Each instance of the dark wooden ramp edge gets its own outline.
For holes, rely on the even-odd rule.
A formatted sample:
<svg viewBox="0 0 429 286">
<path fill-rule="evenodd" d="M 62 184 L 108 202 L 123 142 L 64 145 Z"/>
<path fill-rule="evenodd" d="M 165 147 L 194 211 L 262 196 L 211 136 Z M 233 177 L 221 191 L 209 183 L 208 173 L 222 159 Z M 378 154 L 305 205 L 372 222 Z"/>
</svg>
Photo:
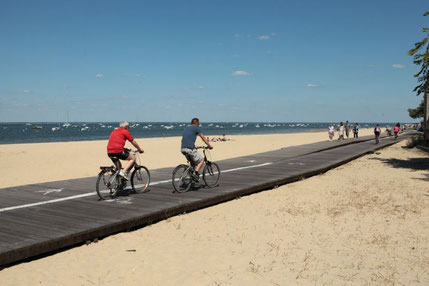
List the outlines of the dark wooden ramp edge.
<svg viewBox="0 0 429 286">
<path fill-rule="evenodd" d="M 44 257 L 52 254 L 97 238 L 103 238 L 110 235 L 143 227 L 170 217 L 190 212 L 208 207 L 244 196 L 275 188 L 279 186 L 304 179 L 316 175 L 321 174 L 355 159 L 374 152 L 374 150 L 382 149 L 402 141 L 398 140 L 374 148 L 370 150 L 329 165 L 329 166 L 301 173 L 297 175 L 287 178 L 274 180 L 266 183 L 243 188 L 231 193 L 220 194 L 217 196 L 207 199 L 189 203 L 151 213 L 147 215 L 136 217 L 116 223 L 107 225 L 94 229 L 59 238 L 9 251 L 2 253 L 0 259 L 0 269 L 27 260 Z"/>
</svg>

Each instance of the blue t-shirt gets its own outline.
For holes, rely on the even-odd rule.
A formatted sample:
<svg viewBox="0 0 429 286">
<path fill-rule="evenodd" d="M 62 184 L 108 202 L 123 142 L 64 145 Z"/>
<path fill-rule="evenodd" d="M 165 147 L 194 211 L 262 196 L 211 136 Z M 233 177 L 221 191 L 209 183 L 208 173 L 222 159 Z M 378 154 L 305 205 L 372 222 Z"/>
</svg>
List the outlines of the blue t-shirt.
<svg viewBox="0 0 429 286">
<path fill-rule="evenodd" d="M 181 148 L 185 148 L 194 149 L 195 147 L 195 143 L 197 135 L 198 135 L 201 133 L 201 129 L 198 127 L 194 125 L 190 125 L 184 128 L 181 144 Z"/>
</svg>

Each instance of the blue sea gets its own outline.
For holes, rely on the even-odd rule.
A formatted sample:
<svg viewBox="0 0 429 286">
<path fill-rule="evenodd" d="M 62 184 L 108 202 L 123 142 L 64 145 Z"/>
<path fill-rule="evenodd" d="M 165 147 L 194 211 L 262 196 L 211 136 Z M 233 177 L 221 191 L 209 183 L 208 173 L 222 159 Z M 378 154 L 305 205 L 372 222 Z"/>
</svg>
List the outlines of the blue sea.
<svg viewBox="0 0 429 286">
<path fill-rule="evenodd" d="M 47 122 L 41 123 L 30 122 L 26 123 L 0 123 L 0 144 L 27 143 L 50 142 L 82 141 L 85 140 L 103 140 L 108 139 L 111 131 L 118 126 L 118 122 L 81 122 L 51 123 Z M 250 134 L 290 133 L 297 132 L 303 132 L 315 130 L 327 130 L 330 123 L 318 123 L 288 122 L 286 123 L 272 122 L 204 122 L 201 127 L 204 134 L 209 136 L 227 134 L 225 135 Z M 181 135 L 184 128 L 188 123 L 182 122 L 130 122 L 131 127 L 130 131 L 135 138 L 141 138 L 171 136 L 177 136 Z M 360 127 L 373 127 L 376 123 L 361 123 Z M 391 123 L 385 123 L 381 126 L 390 125 L 394 125 Z"/>
</svg>

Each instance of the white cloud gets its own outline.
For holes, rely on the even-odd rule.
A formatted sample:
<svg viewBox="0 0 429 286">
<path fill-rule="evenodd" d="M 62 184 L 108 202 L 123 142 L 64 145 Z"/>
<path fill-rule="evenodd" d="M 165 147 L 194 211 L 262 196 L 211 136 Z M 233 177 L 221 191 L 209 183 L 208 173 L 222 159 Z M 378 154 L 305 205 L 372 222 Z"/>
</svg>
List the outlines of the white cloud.
<svg viewBox="0 0 429 286">
<path fill-rule="evenodd" d="M 401 69 L 405 68 L 405 65 L 399 64 L 393 64 L 392 67 L 396 69 Z"/>
<path fill-rule="evenodd" d="M 138 78 L 144 78 L 144 74 L 136 74 L 135 76 Z"/>
<path fill-rule="evenodd" d="M 238 70 L 239 71 L 235 71 L 231 74 L 234 76 L 249 76 L 252 74 L 246 71 L 242 71 Z"/>
<path fill-rule="evenodd" d="M 195 84 L 192 86 L 183 87 L 184 89 L 188 91 L 203 90 L 206 88 L 204 85 L 197 85 Z"/>
<path fill-rule="evenodd" d="M 23 93 L 31 93 L 31 90 L 27 89 L 23 90 Z"/>
<path fill-rule="evenodd" d="M 306 85 L 308 86 L 306 87 L 315 88 L 320 86 L 317 84 L 310 83 Z"/>
<path fill-rule="evenodd" d="M 259 38 L 257 39 L 262 40 L 269 40 L 270 38 L 270 36 L 268 35 L 262 35 L 257 37 Z"/>
<path fill-rule="evenodd" d="M 98 73 L 94 76 L 96 76 L 96 78 L 100 78 L 104 77 L 104 74 L 100 73 Z"/>
<path fill-rule="evenodd" d="M 267 50 L 266 52 L 265 50 L 265 54 L 272 54 L 272 51 L 271 50 Z"/>
</svg>

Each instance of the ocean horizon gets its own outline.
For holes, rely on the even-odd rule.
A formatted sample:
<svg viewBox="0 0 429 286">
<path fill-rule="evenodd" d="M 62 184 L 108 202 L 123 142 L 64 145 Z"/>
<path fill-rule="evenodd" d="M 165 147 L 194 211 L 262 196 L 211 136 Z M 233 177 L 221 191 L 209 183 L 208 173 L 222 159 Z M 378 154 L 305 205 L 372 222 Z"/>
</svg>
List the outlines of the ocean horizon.
<svg viewBox="0 0 429 286">
<path fill-rule="evenodd" d="M 112 130 L 118 126 L 118 122 L 4 122 L 0 124 L 0 144 L 38 143 L 49 142 L 59 142 L 78 141 L 107 140 Z M 315 131 L 327 129 L 332 122 L 237 122 L 202 122 L 201 127 L 202 131 L 206 136 L 227 135 L 273 134 L 276 133 L 289 133 Z M 179 136 L 182 134 L 183 128 L 190 122 L 130 122 L 130 131 L 135 138 L 149 138 Z M 373 122 L 358 122 L 361 128 L 366 128 L 373 127 L 378 124 L 383 127 L 396 124 L 392 122 L 377 123 Z"/>
</svg>

